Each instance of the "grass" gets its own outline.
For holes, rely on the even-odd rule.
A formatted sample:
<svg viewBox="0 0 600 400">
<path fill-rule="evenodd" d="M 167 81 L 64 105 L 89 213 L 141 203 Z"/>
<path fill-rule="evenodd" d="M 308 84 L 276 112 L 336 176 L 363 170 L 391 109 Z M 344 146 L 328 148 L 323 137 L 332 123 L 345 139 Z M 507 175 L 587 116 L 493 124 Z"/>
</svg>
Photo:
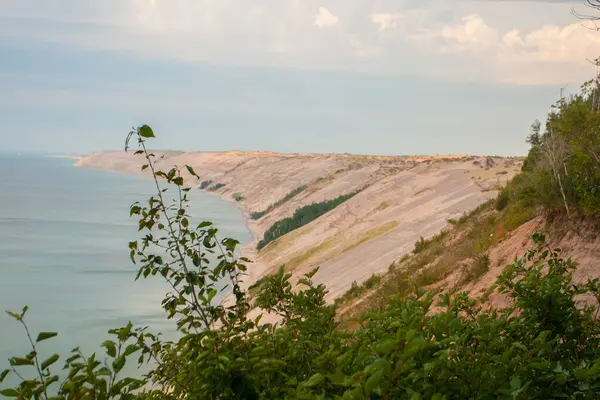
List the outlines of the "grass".
<svg viewBox="0 0 600 400">
<path fill-rule="evenodd" d="M 308 250 L 294 256 L 288 260 L 285 264 L 285 271 L 293 271 L 299 266 L 306 261 L 310 259 L 317 254 L 322 254 L 332 247 L 338 237 L 336 235 L 327 239 L 318 245 L 313 247 Z"/>
<path fill-rule="evenodd" d="M 439 234 L 435 235 L 429 239 L 424 239 L 421 235 L 420 239 L 415 242 L 415 246 L 413 252 L 415 254 L 421 253 L 426 249 L 430 247 L 438 244 L 442 242 L 449 232 L 448 230 L 442 230 Z"/>
<path fill-rule="evenodd" d="M 390 221 L 380 225 L 369 230 L 362 235 L 359 240 L 344 249 L 342 253 L 349 251 L 369 241 L 379 237 L 385 234 L 393 229 L 398 226 L 398 221 Z"/>
<path fill-rule="evenodd" d="M 338 304 L 348 303 L 357 298 L 365 296 L 359 304 L 351 304 L 339 318 L 342 327 L 351 327 L 355 325 L 354 319 L 363 312 L 373 308 L 379 308 L 387 304 L 389 297 L 408 292 L 413 285 L 428 286 L 444 279 L 457 270 L 461 264 L 466 266 L 459 284 L 463 285 L 480 278 L 488 271 L 490 266 L 489 249 L 503 239 L 505 235 L 535 217 L 535 208 L 519 203 L 510 203 L 501 211 L 495 211 L 496 199 L 492 199 L 453 221 L 454 229 L 450 231 L 443 231 L 429 239 L 420 238 L 415 245 L 415 250 L 412 255 L 406 255 L 391 265 L 386 275 L 382 276 L 377 290 L 368 292 L 363 287 L 351 288 L 349 294 L 344 294 Z"/>
</svg>

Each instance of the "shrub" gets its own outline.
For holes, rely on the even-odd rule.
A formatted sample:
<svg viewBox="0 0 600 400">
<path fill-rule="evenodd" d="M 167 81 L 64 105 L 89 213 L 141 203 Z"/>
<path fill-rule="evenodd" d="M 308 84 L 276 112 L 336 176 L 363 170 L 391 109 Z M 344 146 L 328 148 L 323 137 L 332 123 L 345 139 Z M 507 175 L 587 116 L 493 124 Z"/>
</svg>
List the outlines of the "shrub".
<svg viewBox="0 0 600 400">
<path fill-rule="evenodd" d="M 201 183 L 199 187 L 202 190 L 206 189 L 213 181 L 211 180 L 206 180 L 202 182 Z"/>
<path fill-rule="evenodd" d="M 485 274 L 489 270 L 490 262 L 489 256 L 485 253 L 475 256 L 471 264 L 467 269 L 463 277 L 463 283 L 470 282 L 479 278 Z"/>
<path fill-rule="evenodd" d="M 415 244 L 413 252 L 415 254 L 417 254 L 425 250 L 430 242 L 426 241 L 421 235 L 420 239 L 415 242 Z"/>
<path fill-rule="evenodd" d="M 509 188 L 508 186 L 503 188 L 496 199 L 495 206 L 496 211 L 501 211 L 506 208 L 510 201 L 510 195 Z"/>
</svg>

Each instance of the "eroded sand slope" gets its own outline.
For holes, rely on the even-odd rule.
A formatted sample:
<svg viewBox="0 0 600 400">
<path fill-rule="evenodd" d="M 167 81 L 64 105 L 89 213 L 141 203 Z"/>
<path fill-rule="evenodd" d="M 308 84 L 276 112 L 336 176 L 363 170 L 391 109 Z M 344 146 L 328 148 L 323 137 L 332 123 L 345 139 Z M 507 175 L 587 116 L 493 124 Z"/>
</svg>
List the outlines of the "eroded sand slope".
<svg viewBox="0 0 600 400">
<path fill-rule="evenodd" d="M 203 181 L 208 180 L 226 185 L 214 193 L 236 204 L 246 215 L 255 240 L 243 248 L 243 254 L 255 261 L 250 269 L 252 281 L 284 265 L 299 276 L 318 265 L 320 269 L 314 280 L 328 285 L 330 301 L 344 293 L 354 281 L 360 283 L 375 273 L 386 270 L 388 265 L 413 249 L 416 239 L 434 235 L 447 225 L 447 219 L 456 217 L 498 194 L 496 189 L 520 170 L 520 160 L 470 156 L 434 157 L 386 157 L 327 154 L 279 154 L 267 152 L 157 152 L 159 168 L 167 169 L 174 165 L 188 164 L 193 167 Z M 334 198 L 361 189 L 360 193 L 323 216 L 273 242 L 260 251 L 256 251 L 256 243 L 274 222 L 292 215 L 298 207 Z M 82 158 L 75 165 L 127 173 L 139 174 L 143 158 L 124 152 L 101 152 Z M 255 221 L 248 218 L 251 212 L 262 211 L 301 185 L 308 185 L 307 189 Z M 233 199 L 236 195 L 244 196 L 240 202 Z"/>
</svg>

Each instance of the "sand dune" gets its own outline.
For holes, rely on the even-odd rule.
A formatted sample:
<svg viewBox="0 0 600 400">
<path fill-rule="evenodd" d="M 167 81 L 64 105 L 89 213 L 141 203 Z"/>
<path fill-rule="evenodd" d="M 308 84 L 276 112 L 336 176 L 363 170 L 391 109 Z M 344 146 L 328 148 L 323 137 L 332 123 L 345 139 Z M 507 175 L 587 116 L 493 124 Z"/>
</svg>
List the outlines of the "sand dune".
<svg viewBox="0 0 600 400">
<path fill-rule="evenodd" d="M 239 207 L 244 213 L 255 239 L 242 250 L 244 255 L 255 261 L 250 270 L 252 281 L 284 265 L 299 275 L 307 272 L 317 265 L 321 267 L 315 278 L 316 282 L 328 284 L 330 302 L 346 291 L 355 280 L 359 284 L 375 273 L 386 270 L 389 264 L 411 251 L 419 237 L 430 237 L 447 226 L 447 219 L 457 217 L 496 195 L 498 188 L 520 170 L 520 159 L 491 158 L 466 155 L 446 156 L 394 157 L 328 154 L 280 154 L 268 152 L 232 152 L 154 152 L 161 157 L 157 163 L 164 169 L 177 165 L 190 164 L 202 179 L 226 185 L 214 193 Z M 273 242 L 260 251 L 256 251 L 256 243 L 274 222 L 292 215 L 298 207 L 334 198 L 358 189 L 364 189 L 357 195 L 323 216 Z M 101 152 L 82 158 L 74 165 L 139 175 L 143 159 L 124 152 Z M 249 219 L 250 212 L 263 210 L 301 185 L 308 185 L 307 189 L 256 221 Z M 235 202 L 234 195 L 243 195 L 243 200 Z"/>
</svg>

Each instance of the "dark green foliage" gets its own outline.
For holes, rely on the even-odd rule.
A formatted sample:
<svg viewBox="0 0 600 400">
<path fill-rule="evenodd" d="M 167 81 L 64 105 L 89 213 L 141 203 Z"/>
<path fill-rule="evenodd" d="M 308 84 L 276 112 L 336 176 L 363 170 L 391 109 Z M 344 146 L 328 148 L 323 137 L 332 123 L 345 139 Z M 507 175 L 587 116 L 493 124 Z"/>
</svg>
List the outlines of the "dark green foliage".
<svg viewBox="0 0 600 400">
<path fill-rule="evenodd" d="M 415 254 L 417 254 L 421 252 L 427 248 L 428 243 L 421 235 L 420 239 L 415 242 L 415 246 L 413 252 Z"/>
<path fill-rule="evenodd" d="M 508 205 L 510 201 L 510 199 L 509 186 L 505 186 L 501 191 L 496 199 L 495 206 L 496 211 L 501 211 L 505 209 Z"/>
<path fill-rule="evenodd" d="M 272 210 L 280 206 L 308 188 L 308 185 L 302 185 L 293 190 L 287 194 L 282 198 L 276 202 L 270 205 L 265 210 L 251 213 L 251 218 L 254 220 L 260 219 L 263 216 Z"/>
<path fill-rule="evenodd" d="M 268 244 L 287 233 L 292 231 L 305 225 L 328 212 L 360 192 L 360 190 L 358 190 L 347 194 L 339 196 L 336 198 L 331 200 L 318 203 L 314 203 L 297 209 L 294 213 L 292 217 L 288 217 L 278 221 L 274 224 L 266 231 L 262 240 L 258 242 L 257 249 L 261 250 L 263 248 Z"/>
<path fill-rule="evenodd" d="M 599 280 L 573 284 L 574 261 L 560 257 L 560 250 L 546 247 L 542 234 L 533 234 L 534 247 L 504 270 L 491 291 L 507 296 L 512 306 L 500 309 L 482 308 L 465 293 L 441 295 L 437 303 L 436 294 L 408 288 L 392 298 L 386 306 L 363 314 L 355 331 L 338 330 L 334 308 L 325 303 L 326 287 L 311 282 L 317 270 L 302 276 L 297 285 L 283 268 L 262 280 L 253 305 L 240 284 L 246 270 L 243 259 L 235 258 L 236 240 L 217 238 L 218 231 L 208 221 L 190 229 L 186 212 L 187 196 L 178 167 L 166 172 L 154 170 L 153 156 L 146 151 L 144 135 L 133 132 L 154 175 L 157 191 L 147 204 L 133 203 L 130 213 L 138 219 L 143 238 L 129 243 L 132 260 L 140 265 L 138 277 L 158 276 L 168 281 L 172 289 L 161 305 L 176 325 L 181 338 L 173 342 L 162 340 L 160 336 L 129 325 L 109 331 L 110 339 L 101 344 L 105 354 L 85 356 L 77 347 L 65 361 L 63 377 L 55 373 L 60 356 L 55 354 L 43 360 L 38 357 L 39 346 L 49 346 L 55 332 L 41 332 L 34 343 L 25 320 L 27 309 L 7 313 L 23 326 L 31 351 L 23 356 L 10 358 L 7 370 L 0 372 L 0 384 L 9 374 L 20 378 L 18 386 L 0 388 L 0 395 L 21 400 L 130 399 L 450 399 L 600 399 L 600 324 L 597 319 L 600 290 Z M 123 367 L 133 358 L 140 364 L 152 363 L 149 374 L 140 378 L 122 377 Z M 158 177 L 174 185 L 182 200 L 171 205 L 164 204 Z M 255 306 L 279 318 L 277 325 L 249 317 L 250 309 Z M 228 303 L 217 299 L 218 289 L 225 281 L 232 296 Z M 595 305 L 578 309 L 575 299 L 583 295 L 596 300 Z M 373 289 L 379 284 L 378 277 L 372 277 L 369 284 Z"/>
<path fill-rule="evenodd" d="M 263 216 L 267 213 L 266 209 L 265 211 L 256 212 L 252 212 L 250 215 L 251 219 L 256 220 L 260 219 Z"/>
<path fill-rule="evenodd" d="M 528 156 L 523 164 L 521 176 L 513 182 L 513 190 L 509 197 L 512 202 L 543 206 L 545 210 L 551 213 L 564 213 L 570 218 L 574 216 L 585 217 L 600 217 L 600 129 L 600 114 L 599 110 L 600 92 L 596 82 L 588 82 L 582 89 L 581 93 L 559 101 L 548 116 L 543 133 L 541 125 L 537 120 L 532 126 L 532 132 L 526 140 L 531 146 Z M 507 193 L 503 192 L 498 204 L 505 204 Z"/>
<path fill-rule="evenodd" d="M 227 185 L 222 183 L 218 183 L 212 186 L 207 190 L 212 191 L 216 191 L 220 189 L 225 186 Z"/>
<path fill-rule="evenodd" d="M 234 200 L 240 202 L 238 201 L 242 201 L 244 198 L 244 196 L 238 193 L 237 193 L 233 195 Z"/>
<path fill-rule="evenodd" d="M 206 180 L 202 182 L 201 183 L 199 187 L 202 191 L 203 190 L 209 187 L 209 185 L 211 185 L 213 181 L 211 180 Z"/>
</svg>

